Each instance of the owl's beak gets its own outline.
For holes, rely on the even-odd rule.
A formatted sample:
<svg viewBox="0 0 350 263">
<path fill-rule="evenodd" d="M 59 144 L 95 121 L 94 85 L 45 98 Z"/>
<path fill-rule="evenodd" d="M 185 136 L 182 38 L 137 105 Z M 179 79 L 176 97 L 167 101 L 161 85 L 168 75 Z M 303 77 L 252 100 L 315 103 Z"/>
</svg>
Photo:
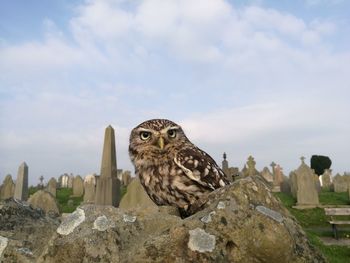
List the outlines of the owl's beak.
<svg viewBox="0 0 350 263">
<path fill-rule="evenodd" d="M 162 137 L 160 137 L 158 141 L 158 145 L 161 150 L 163 150 L 164 146 L 164 138 Z"/>
</svg>

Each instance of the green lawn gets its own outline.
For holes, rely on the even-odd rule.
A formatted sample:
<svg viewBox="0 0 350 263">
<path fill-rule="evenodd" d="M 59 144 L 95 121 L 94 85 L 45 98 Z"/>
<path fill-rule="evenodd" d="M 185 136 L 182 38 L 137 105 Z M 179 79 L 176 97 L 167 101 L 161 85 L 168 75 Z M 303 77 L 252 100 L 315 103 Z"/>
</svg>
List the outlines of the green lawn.
<svg viewBox="0 0 350 263">
<path fill-rule="evenodd" d="M 333 236 L 331 228 L 327 218 L 324 213 L 324 209 L 319 208 L 300 210 L 291 207 L 295 205 L 296 201 L 292 196 L 284 193 L 274 193 L 297 220 L 304 229 L 310 241 L 314 246 L 318 247 L 330 263 L 346 263 L 350 262 L 350 247 L 336 246 L 325 246 L 318 237 Z M 322 191 L 319 196 L 320 203 L 323 205 L 348 205 L 349 201 L 347 193 L 338 193 Z M 349 228 L 343 228 L 346 226 L 340 226 L 338 233 L 340 237 L 345 238 L 350 234 Z"/>
<path fill-rule="evenodd" d="M 59 205 L 60 214 L 61 213 L 72 213 L 80 204 L 83 200 L 83 196 L 79 197 L 71 197 L 73 194 L 73 190 L 69 188 L 59 188 L 61 189 L 57 189 L 56 195 L 56 199 Z M 68 201 L 72 199 L 73 203 L 71 206 L 68 205 Z"/>
</svg>

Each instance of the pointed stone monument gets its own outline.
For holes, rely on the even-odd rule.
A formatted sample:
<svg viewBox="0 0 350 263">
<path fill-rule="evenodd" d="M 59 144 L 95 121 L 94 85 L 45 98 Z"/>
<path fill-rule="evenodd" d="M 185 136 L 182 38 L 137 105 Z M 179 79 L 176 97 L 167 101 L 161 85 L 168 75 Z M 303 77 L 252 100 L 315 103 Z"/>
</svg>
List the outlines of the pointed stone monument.
<svg viewBox="0 0 350 263">
<path fill-rule="evenodd" d="M 14 198 L 24 201 L 26 201 L 28 198 L 28 167 L 26 163 L 24 162 L 19 166 L 18 173 L 15 188 Z"/>
<path fill-rule="evenodd" d="M 119 203 L 120 193 L 120 182 L 117 177 L 117 166 L 116 157 L 115 140 L 115 136 L 114 129 L 110 125 L 106 128 L 105 133 L 102 160 L 100 177 L 97 181 L 96 193 L 95 198 L 95 205 L 111 205 L 117 207 Z"/>
</svg>

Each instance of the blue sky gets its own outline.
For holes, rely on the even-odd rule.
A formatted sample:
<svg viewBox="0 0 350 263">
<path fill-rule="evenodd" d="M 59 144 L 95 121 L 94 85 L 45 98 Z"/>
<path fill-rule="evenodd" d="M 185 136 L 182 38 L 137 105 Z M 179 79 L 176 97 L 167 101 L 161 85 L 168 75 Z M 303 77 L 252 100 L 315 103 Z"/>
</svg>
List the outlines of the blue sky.
<svg viewBox="0 0 350 263">
<path fill-rule="evenodd" d="M 301 155 L 323 154 L 332 157 L 334 173 L 349 171 L 350 127 L 349 107 L 350 87 L 350 15 L 350 2 L 342 0 L 254 1 L 203 0 L 146 0 L 32 1 L 3 0 L 0 4 L 0 182 L 10 172 L 15 178 L 20 162 L 27 161 L 31 183 L 36 183 L 41 174 L 47 179 L 68 172 L 83 175 L 99 172 L 104 129 L 110 123 L 116 128 L 118 168 L 133 170 L 127 152 L 129 130 L 144 120 L 154 118 L 168 118 L 181 124 L 191 140 L 221 163 L 222 152 L 227 151 L 230 164 L 241 168 L 250 154 L 254 155 L 259 170 L 274 161 L 283 167 L 285 174 L 298 167 Z"/>
</svg>

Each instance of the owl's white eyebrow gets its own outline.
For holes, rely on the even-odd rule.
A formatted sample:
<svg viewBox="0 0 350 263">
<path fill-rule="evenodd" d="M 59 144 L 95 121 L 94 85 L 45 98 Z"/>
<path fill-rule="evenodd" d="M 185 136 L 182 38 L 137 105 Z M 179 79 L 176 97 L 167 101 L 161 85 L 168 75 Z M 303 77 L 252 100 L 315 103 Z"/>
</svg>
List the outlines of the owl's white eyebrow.
<svg viewBox="0 0 350 263">
<path fill-rule="evenodd" d="M 138 131 L 153 132 L 149 129 L 143 128 L 138 128 Z"/>
<path fill-rule="evenodd" d="M 172 127 L 168 127 L 160 131 L 162 132 L 163 132 L 163 133 L 168 131 L 169 130 L 176 129 L 176 130 L 180 128 L 179 126 L 170 126 Z"/>
</svg>

